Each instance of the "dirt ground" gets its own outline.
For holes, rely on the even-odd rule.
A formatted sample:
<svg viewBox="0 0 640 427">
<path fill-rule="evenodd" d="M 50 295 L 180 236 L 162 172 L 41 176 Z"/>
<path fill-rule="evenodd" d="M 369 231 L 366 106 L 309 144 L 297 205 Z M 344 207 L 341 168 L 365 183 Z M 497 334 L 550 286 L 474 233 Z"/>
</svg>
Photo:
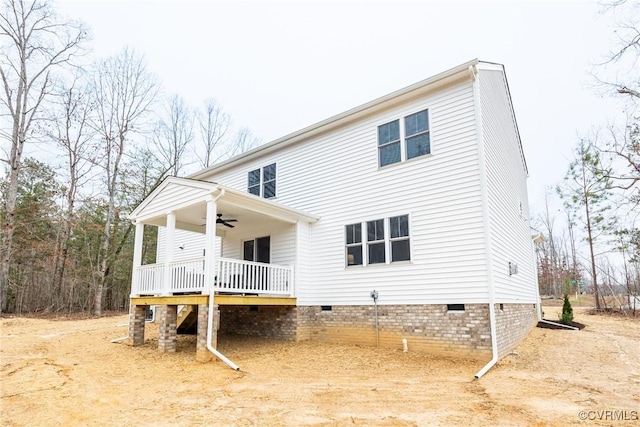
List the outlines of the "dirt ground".
<svg viewBox="0 0 640 427">
<path fill-rule="evenodd" d="M 236 373 L 220 361 L 204 364 L 195 362 L 195 337 L 180 335 L 177 354 L 160 354 L 157 349 L 157 325 L 148 324 L 145 346 L 135 348 L 110 340 L 127 335 L 127 316 L 80 320 L 53 320 L 26 318 L 0 318 L 0 417 L 2 426 L 91 425 L 166 425 L 175 426 L 208 425 L 224 426 L 305 425 L 328 426 L 360 425 L 381 426 L 482 425 L 640 425 L 640 321 L 608 316 L 593 316 L 576 309 L 576 321 L 588 325 L 581 331 L 534 329 L 520 345 L 479 380 L 472 379 L 484 362 L 428 356 L 416 352 L 307 342 L 292 343 L 227 336 L 219 337 L 219 350 L 242 368 Z M 553 318 L 555 308 L 547 309 L 547 317 Z"/>
</svg>

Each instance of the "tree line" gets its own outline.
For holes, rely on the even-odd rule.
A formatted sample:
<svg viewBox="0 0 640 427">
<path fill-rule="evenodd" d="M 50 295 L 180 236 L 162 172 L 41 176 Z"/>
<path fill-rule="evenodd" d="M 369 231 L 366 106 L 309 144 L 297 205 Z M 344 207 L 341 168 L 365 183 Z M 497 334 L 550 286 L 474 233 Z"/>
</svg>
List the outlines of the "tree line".
<svg viewBox="0 0 640 427">
<path fill-rule="evenodd" d="M 640 216 L 640 133 L 640 66 L 640 1 L 621 1 L 603 4 L 603 11 L 614 19 L 616 26 L 616 38 L 607 59 L 596 65 L 594 76 L 599 88 L 607 95 L 619 98 L 625 112 L 623 123 L 594 126 L 587 135 L 578 139 L 563 181 L 546 194 L 545 203 L 534 222 L 535 227 L 547 238 L 536 246 L 540 290 L 543 295 L 559 295 L 587 290 L 595 295 L 595 306 L 597 310 L 620 309 L 635 315 L 640 308 L 640 231 L 638 227 Z"/>
<path fill-rule="evenodd" d="M 246 126 L 235 130 L 230 117 L 214 99 L 206 100 L 200 108 L 193 108 L 178 94 L 162 96 L 161 84 L 138 52 L 125 48 L 114 56 L 92 60 L 87 28 L 82 23 L 60 18 L 47 0 L 2 0 L 0 19 L 0 137 L 3 141 L 0 157 L 5 173 L 0 179 L 0 312 L 89 311 L 100 316 L 104 310 L 127 308 L 132 264 L 133 228 L 126 216 L 167 175 L 183 175 L 257 146 L 260 142 Z M 640 232 L 637 225 L 640 200 L 640 68 L 640 2 L 623 0 L 604 5 L 604 12 L 618 19 L 617 40 L 607 60 L 598 65 L 595 77 L 606 93 L 620 98 L 626 110 L 626 123 L 597 127 L 578 140 L 564 180 L 548 192 L 531 223 L 546 238 L 536 245 L 540 294 L 559 295 L 586 290 L 594 294 L 597 309 L 606 309 L 613 303 L 624 308 L 640 308 L 631 302 L 640 294 Z M 145 229 L 143 262 L 154 262 L 156 252 L 153 226 Z"/>
<path fill-rule="evenodd" d="M 6 172 L 0 181 L 2 235 L 0 239 L 0 312 L 89 311 L 100 316 L 105 309 L 122 309 L 128 307 L 133 239 L 133 228 L 126 216 L 146 195 L 168 175 L 182 175 L 195 168 L 206 168 L 219 161 L 257 146 L 260 142 L 246 126 L 234 131 L 231 118 L 214 99 L 205 100 L 201 108 L 193 108 L 178 94 L 162 96 L 160 81 L 149 69 L 142 55 L 127 47 L 114 56 L 92 60 L 88 29 L 82 23 L 59 17 L 49 0 L 3 0 L 0 16 L 0 125 L 0 136 L 3 140 L 1 158 Z M 148 244 L 144 252 L 146 262 L 155 259 L 155 248 Z"/>
</svg>

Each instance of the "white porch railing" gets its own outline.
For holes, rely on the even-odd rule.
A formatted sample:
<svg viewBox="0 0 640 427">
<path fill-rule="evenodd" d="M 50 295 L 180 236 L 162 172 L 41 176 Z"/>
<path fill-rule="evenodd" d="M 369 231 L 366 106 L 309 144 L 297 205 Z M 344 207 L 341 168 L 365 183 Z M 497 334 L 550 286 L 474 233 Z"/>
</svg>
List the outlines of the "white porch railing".
<svg viewBox="0 0 640 427">
<path fill-rule="evenodd" d="M 215 263 L 214 291 L 224 293 L 239 293 L 281 295 L 293 295 L 293 267 L 224 258 L 216 258 Z M 144 265 L 138 268 L 137 283 L 132 283 L 131 295 L 155 295 L 198 292 L 206 291 L 204 277 L 204 257 L 172 262 L 167 265 L 163 263 L 157 264 Z M 169 268 L 169 284 L 164 284 L 165 268 Z"/>
</svg>

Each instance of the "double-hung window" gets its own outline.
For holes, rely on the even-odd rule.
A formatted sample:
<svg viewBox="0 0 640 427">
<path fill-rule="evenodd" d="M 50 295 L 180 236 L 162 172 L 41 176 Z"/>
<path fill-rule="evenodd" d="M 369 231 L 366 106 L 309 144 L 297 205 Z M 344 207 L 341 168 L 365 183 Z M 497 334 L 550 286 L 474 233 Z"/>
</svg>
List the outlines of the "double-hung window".
<svg viewBox="0 0 640 427">
<path fill-rule="evenodd" d="M 428 109 L 408 116 L 404 118 L 405 126 L 406 159 L 409 159 L 428 154 L 430 153 L 430 138 L 428 120 Z"/>
<path fill-rule="evenodd" d="M 388 123 L 378 126 L 378 154 L 380 167 L 425 155 L 431 152 L 430 140 L 429 117 L 428 110 L 425 110 L 406 116 L 403 120 L 397 119 Z"/>
<path fill-rule="evenodd" d="M 361 229 L 362 225 L 359 223 L 345 226 L 346 232 L 346 246 L 347 266 L 358 265 L 363 265 L 362 246 L 362 236 Z"/>
<path fill-rule="evenodd" d="M 389 219 L 390 237 L 391 262 L 410 260 L 410 242 L 409 238 L 408 215 L 401 215 L 403 216 L 392 217 Z"/>
<path fill-rule="evenodd" d="M 380 166 L 384 166 L 390 164 L 398 162 L 401 160 L 401 150 L 400 133 L 399 120 L 395 120 L 395 121 L 382 125 L 378 127 L 378 139 L 379 161 Z"/>
<path fill-rule="evenodd" d="M 370 221 L 367 222 L 367 240 L 368 264 L 385 263 L 385 247 L 384 224 L 383 218 L 378 220 Z"/>
<path fill-rule="evenodd" d="M 346 266 L 381 264 L 386 264 L 403 261 L 411 261 L 409 227 L 409 219 L 407 214 L 393 217 L 367 221 L 360 223 L 345 225 Z"/>
<path fill-rule="evenodd" d="M 265 198 L 272 198 L 276 196 L 276 164 L 274 163 L 261 168 L 249 171 L 248 176 L 248 192 L 254 195 L 261 196 Z"/>
</svg>

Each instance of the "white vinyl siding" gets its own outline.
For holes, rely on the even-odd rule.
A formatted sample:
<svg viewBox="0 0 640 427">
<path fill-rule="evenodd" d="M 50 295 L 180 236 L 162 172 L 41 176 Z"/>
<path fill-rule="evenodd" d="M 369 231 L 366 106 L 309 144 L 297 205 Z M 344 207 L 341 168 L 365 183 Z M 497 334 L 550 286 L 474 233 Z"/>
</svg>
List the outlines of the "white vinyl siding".
<svg viewBox="0 0 640 427">
<path fill-rule="evenodd" d="M 148 204 L 145 208 L 145 216 L 151 217 L 156 216 L 165 216 L 168 211 L 175 210 L 185 207 L 191 204 L 196 200 L 200 200 L 204 201 L 208 194 L 208 191 L 197 187 L 190 187 L 186 185 L 180 185 L 170 184 L 152 200 Z"/>
<path fill-rule="evenodd" d="M 313 248 L 305 262 L 310 270 L 308 288 L 300 289 L 301 284 L 297 284 L 298 305 L 332 305 L 371 304 L 370 292 L 374 289 L 379 291 L 379 304 L 434 304 L 487 302 L 487 284 L 475 116 L 472 83 L 468 81 L 454 84 L 437 91 L 365 117 L 353 123 L 258 158 L 240 162 L 235 166 L 206 179 L 246 192 L 247 172 L 278 161 L 278 203 L 320 216 L 321 220 L 310 225 L 310 238 Z M 345 225 L 364 222 L 378 218 L 388 218 L 408 214 L 411 220 L 411 262 L 374 265 L 363 268 L 345 268 Z M 419 157 L 393 167 L 378 169 L 377 126 L 429 108 L 429 130 L 433 155 Z M 273 263 L 278 251 L 272 240 Z"/>
<path fill-rule="evenodd" d="M 203 252 L 205 245 L 205 234 L 188 231 L 176 228 L 174 238 L 175 245 L 173 253 L 173 261 L 184 260 L 203 256 Z M 157 262 L 163 262 L 165 259 L 165 253 L 166 245 L 160 243 L 157 247 Z M 158 241 L 162 242 L 166 241 L 166 227 L 159 227 L 158 232 Z M 221 256 L 221 239 L 216 237 L 215 256 Z"/>
<path fill-rule="evenodd" d="M 530 237 L 530 232 L 526 181 L 527 177 L 526 168 L 520 147 L 513 112 L 511 107 L 507 85 L 504 75 L 501 71 L 481 69 L 479 76 L 480 99 L 481 103 L 487 189 L 489 208 L 492 270 L 496 302 L 505 303 L 536 303 L 536 274 L 533 256 L 533 244 Z M 517 274 L 509 275 L 509 263 L 517 265 Z"/>
</svg>

